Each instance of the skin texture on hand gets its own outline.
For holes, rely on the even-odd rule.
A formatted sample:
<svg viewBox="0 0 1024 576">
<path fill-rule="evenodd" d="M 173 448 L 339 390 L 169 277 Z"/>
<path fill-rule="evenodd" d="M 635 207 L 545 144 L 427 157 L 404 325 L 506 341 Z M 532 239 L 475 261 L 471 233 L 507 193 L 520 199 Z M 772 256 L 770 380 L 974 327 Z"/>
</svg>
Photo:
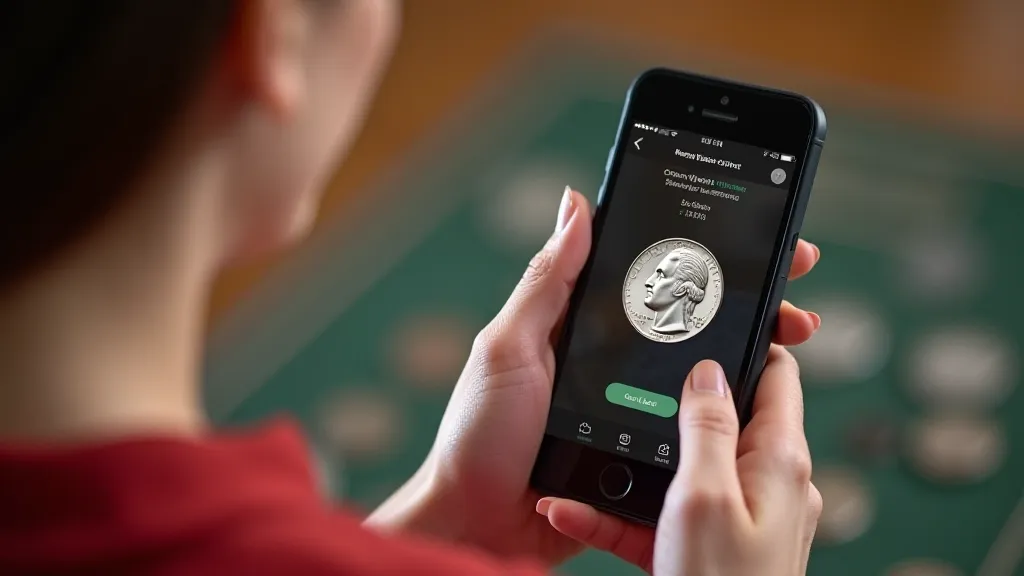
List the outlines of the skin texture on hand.
<svg viewBox="0 0 1024 576">
<path fill-rule="evenodd" d="M 757 391 L 753 418 L 741 435 L 731 394 L 720 367 L 710 360 L 697 364 L 687 379 L 680 404 L 680 465 L 667 495 L 657 531 L 600 513 L 585 504 L 559 499 L 543 499 L 537 508 L 561 532 L 618 556 L 656 574 L 688 575 L 727 574 L 731 576 L 788 576 L 804 573 L 822 501 L 820 494 L 811 483 L 811 460 L 803 430 L 803 404 L 796 361 L 783 347 L 773 345 Z"/>
<path fill-rule="evenodd" d="M 367 520 L 376 529 L 420 532 L 479 548 L 500 556 L 528 556 L 550 564 L 560 563 L 589 545 L 612 550 L 616 535 L 608 530 L 621 530 L 621 521 L 574 502 L 543 500 L 529 487 L 529 478 L 546 426 L 555 367 L 555 345 L 575 282 L 589 255 L 591 236 L 591 211 L 584 196 L 567 189 L 559 210 L 555 233 L 532 261 L 504 308 L 479 334 L 443 418 L 435 444 L 424 465 L 413 478 Z M 793 346 L 807 340 L 820 325 L 818 316 L 783 303 L 774 342 Z M 806 274 L 820 257 L 816 247 L 801 240 L 793 260 L 790 279 Z M 639 563 L 636 553 L 626 559 Z"/>
</svg>

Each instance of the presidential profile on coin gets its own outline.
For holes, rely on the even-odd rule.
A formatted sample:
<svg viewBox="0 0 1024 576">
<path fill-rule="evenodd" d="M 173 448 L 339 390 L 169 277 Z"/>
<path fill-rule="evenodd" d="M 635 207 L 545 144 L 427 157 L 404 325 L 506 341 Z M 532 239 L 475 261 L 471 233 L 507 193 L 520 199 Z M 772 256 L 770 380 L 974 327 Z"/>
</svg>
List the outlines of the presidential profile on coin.
<svg viewBox="0 0 1024 576">
<path fill-rule="evenodd" d="M 633 327 L 645 337 L 653 341 L 668 343 L 680 342 L 695 336 L 711 322 L 719 308 L 724 288 L 722 271 L 713 254 L 704 246 L 694 241 L 681 238 L 669 238 L 651 245 L 638 255 L 628 270 L 623 286 L 622 296 L 625 313 Z"/>
</svg>

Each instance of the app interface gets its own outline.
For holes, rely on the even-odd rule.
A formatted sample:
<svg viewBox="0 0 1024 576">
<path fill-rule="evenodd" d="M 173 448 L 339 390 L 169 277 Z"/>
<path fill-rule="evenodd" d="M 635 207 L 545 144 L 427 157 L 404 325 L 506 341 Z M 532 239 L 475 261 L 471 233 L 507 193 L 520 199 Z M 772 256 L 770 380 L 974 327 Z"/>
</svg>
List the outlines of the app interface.
<svg viewBox="0 0 1024 576">
<path fill-rule="evenodd" d="M 608 183 L 610 193 L 603 230 L 597 244 L 589 279 L 583 290 L 559 376 L 548 426 L 548 434 L 675 470 L 678 444 L 678 402 L 686 376 L 696 363 L 709 357 L 721 364 L 730 383 L 735 385 L 757 317 L 758 304 L 766 284 L 773 277 L 772 260 L 797 162 L 791 152 L 773 151 L 697 134 L 634 124 L 616 180 Z"/>
</svg>

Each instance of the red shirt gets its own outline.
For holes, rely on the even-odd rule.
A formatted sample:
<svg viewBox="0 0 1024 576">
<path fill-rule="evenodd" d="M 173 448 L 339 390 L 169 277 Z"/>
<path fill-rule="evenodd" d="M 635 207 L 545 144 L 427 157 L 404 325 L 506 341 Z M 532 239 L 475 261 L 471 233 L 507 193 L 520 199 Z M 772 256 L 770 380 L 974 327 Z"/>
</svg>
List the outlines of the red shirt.
<svg viewBox="0 0 1024 576">
<path fill-rule="evenodd" d="M 165 438 L 133 439 L 85 447 L 41 449 L 0 448 L 0 575 L 40 574 L 255 575 L 478 575 L 530 575 L 540 573 L 534 565 L 503 565 L 480 554 L 415 539 L 383 537 L 362 527 L 360 519 L 332 510 L 318 492 L 305 444 L 294 426 L 275 424 L 254 433 L 195 440 Z"/>
</svg>

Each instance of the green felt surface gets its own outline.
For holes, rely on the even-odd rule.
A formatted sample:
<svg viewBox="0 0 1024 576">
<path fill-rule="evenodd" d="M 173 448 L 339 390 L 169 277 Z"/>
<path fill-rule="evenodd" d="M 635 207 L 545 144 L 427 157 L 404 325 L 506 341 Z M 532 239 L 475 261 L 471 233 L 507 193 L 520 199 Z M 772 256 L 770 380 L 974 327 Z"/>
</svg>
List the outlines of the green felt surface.
<svg viewBox="0 0 1024 576">
<path fill-rule="evenodd" d="M 910 357 L 916 343 L 933 330 L 966 326 L 989 330 L 1017 356 L 1024 338 L 1024 308 L 1017 293 L 1023 279 L 1017 248 L 1023 240 L 1019 220 L 1024 211 L 1024 186 L 1013 165 L 997 161 L 984 142 L 967 143 L 938 129 L 892 124 L 886 116 L 822 98 L 830 117 L 829 138 L 804 233 L 819 244 L 825 257 L 812 275 L 791 285 L 787 296 L 797 303 L 855 300 L 884 330 L 888 350 L 878 370 L 837 383 L 806 374 L 807 430 L 817 469 L 840 465 L 859 470 L 876 502 L 876 518 L 866 534 L 846 544 L 816 546 L 808 573 L 815 576 L 884 574 L 887 566 L 909 558 L 939 558 L 971 574 L 978 568 L 1024 489 L 1024 419 L 1019 364 L 1012 366 L 1013 395 L 986 414 L 1004 425 L 1009 454 L 995 475 L 978 483 L 952 486 L 923 479 L 898 454 L 874 463 L 854 461 L 843 442 L 846 428 L 869 416 L 886 415 L 901 425 L 930 412 L 924 403 L 906 392 Z M 543 65 L 512 78 L 500 98 L 486 99 L 458 126 L 383 188 L 401 191 L 400 201 L 385 205 L 372 220 L 338 225 L 353 227 L 354 238 L 372 227 L 385 244 L 417 228 L 411 249 L 390 251 L 385 262 L 366 257 L 380 246 L 350 242 L 321 250 L 284 274 L 283 288 L 254 308 L 249 324 L 262 331 L 259 315 L 286 304 L 294 290 L 362 273 L 369 265 L 383 267 L 370 289 L 359 291 L 343 309 L 325 305 L 318 321 L 298 319 L 267 341 L 294 349 L 217 416 L 225 423 L 245 423 L 283 410 L 297 415 L 314 439 L 323 440 L 322 406 L 340 389 L 369 390 L 391 405 L 400 424 L 394 442 L 379 456 L 339 457 L 325 440 L 319 443 L 327 470 L 337 479 L 336 492 L 362 508 L 372 507 L 413 472 L 430 445 L 451 388 L 419 386 L 397 366 L 395 336 L 409 320 L 425 316 L 453 318 L 471 332 L 477 330 L 499 309 L 553 220 L 562 185 L 572 182 L 593 198 L 618 118 L 631 67 L 608 68 L 587 60 Z M 930 286 L 905 253 L 919 238 L 947 241 L 973 249 L 960 256 L 980 263 L 966 269 L 973 282 L 963 283 L 941 274 Z M 211 393 L 230 385 L 228 363 L 246 362 L 246 338 L 236 335 L 211 354 L 208 383 Z M 631 574 L 635 571 L 607 556 L 590 552 L 562 567 L 564 574 Z M 524 241 L 511 243 L 494 225 L 496 213 L 524 218 Z M 530 200 L 515 201 L 521 186 L 551 184 Z M 1024 566 L 1013 571 L 992 576 L 1024 576 Z M 317 312 L 315 301 L 307 303 L 306 314 Z"/>
</svg>

